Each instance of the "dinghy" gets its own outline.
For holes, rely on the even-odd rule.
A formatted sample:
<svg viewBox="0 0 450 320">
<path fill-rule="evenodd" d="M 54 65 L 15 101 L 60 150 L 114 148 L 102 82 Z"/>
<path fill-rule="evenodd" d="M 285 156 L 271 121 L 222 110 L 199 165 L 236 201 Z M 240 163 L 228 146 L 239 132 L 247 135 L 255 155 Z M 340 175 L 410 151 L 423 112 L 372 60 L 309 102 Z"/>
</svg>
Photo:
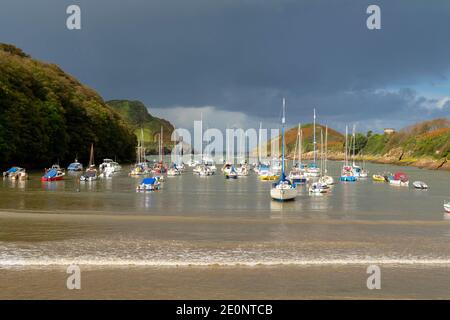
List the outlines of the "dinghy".
<svg viewBox="0 0 450 320">
<path fill-rule="evenodd" d="M 428 189 L 428 185 L 424 182 L 420 181 L 414 181 L 413 184 L 414 188 L 417 189 Z"/>
<path fill-rule="evenodd" d="M 373 181 L 380 182 L 386 182 L 385 177 L 383 175 L 375 174 L 373 175 L 372 176 Z"/>
</svg>

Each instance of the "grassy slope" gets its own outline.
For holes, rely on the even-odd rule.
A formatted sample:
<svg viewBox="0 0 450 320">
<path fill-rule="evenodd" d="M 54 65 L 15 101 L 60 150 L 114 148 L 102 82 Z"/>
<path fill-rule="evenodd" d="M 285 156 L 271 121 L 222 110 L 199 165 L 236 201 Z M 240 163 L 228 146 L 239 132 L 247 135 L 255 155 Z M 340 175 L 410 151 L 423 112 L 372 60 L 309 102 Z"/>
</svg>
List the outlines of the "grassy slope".
<svg viewBox="0 0 450 320">
<path fill-rule="evenodd" d="M 167 120 L 155 117 L 149 114 L 148 110 L 143 103 L 139 101 L 121 100 L 112 100 L 107 102 L 108 105 L 121 114 L 124 119 L 132 126 L 135 134 L 140 140 L 141 136 L 141 128 L 143 129 L 144 143 L 147 149 L 151 152 L 156 152 L 158 149 L 158 135 L 160 132 L 162 125 L 163 131 L 163 137 L 165 148 L 169 148 L 172 144 L 171 139 L 171 135 L 174 129 L 173 125 Z"/>
</svg>

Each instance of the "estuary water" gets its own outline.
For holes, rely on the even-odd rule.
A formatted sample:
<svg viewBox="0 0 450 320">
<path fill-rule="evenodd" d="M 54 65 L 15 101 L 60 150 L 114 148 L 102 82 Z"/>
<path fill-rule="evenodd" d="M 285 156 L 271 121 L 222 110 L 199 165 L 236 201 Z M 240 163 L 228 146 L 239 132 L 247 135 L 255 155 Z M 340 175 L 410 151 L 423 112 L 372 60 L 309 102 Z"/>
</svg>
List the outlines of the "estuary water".
<svg viewBox="0 0 450 320">
<path fill-rule="evenodd" d="M 0 298 L 304 298 L 450 298 L 450 215 L 444 212 L 443 203 L 450 198 L 450 172 L 421 170 L 416 168 L 368 164 L 369 173 L 404 171 L 409 175 L 410 181 L 421 180 L 428 183 L 430 190 L 415 190 L 411 187 L 396 187 L 370 179 L 344 183 L 337 181 L 342 162 L 329 162 L 329 172 L 337 182 L 327 194 L 311 197 L 305 187 L 299 187 L 299 194 L 295 201 L 282 203 L 271 201 L 269 194 L 271 182 L 261 182 L 254 173 L 236 180 L 227 180 L 218 172 L 216 176 L 200 177 L 188 169 L 179 177 L 167 177 L 161 190 L 151 193 L 136 193 L 135 189 L 141 178 L 128 177 L 128 167 L 112 178 L 81 184 L 75 175 L 68 174 L 64 181 L 48 183 L 40 182 L 41 172 L 31 172 L 29 181 L 17 182 L 4 180 L 0 185 Z M 85 289 L 76 294 L 65 288 L 65 268 L 72 263 L 80 265 L 85 275 Z M 368 290 L 366 267 L 374 264 L 385 270 L 382 290 Z"/>
</svg>

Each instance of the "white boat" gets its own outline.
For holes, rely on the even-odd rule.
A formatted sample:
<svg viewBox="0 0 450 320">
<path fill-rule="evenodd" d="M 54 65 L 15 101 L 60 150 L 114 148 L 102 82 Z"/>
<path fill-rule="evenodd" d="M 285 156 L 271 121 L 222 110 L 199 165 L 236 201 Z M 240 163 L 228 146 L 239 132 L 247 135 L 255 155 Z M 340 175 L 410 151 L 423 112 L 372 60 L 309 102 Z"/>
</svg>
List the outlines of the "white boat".
<svg viewBox="0 0 450 320">
<path fill-rule="evenodd" d="M 181 171 L 179 170 L 178 169 L 176 165 L 174 164 L 172 167 L 167 170 L 167 176 L 177 176 L 181 175 Z"/>
<path fill-rule="evenodd" d="M 104 159 L 102 163 L 99 166 L 99 170 L 102 174 L 102 172 L 106 172 L 106 174 L 112 174 L 118 172 L 122 169 L 120 165 L 116 162 L 111 159 Z"/>
<path fill-rule="evenodd" d="M 428 185 L 424 182 L 420 181 L 414 181 L 413 184 L 414 188 L 417 189 L 428 189 Z"/>
<path fill-rule="evenodd" d="M 450 213 L 450 201 L 446 203 L 444 203 L 444 210 L 448 213 Z"/>
<path fill-rule="evenodd" d="M 83 165 L 79 162 L 78 161 L 76 158 L 75 161 L 68 166 L 67 170 L 70 171 L 74 172 L 78 171 L 82 171 L 83 169 Z"/>
<path fill-rule="evenodd" d="M 235 166 L 231 166 L 230 170 L 226 172 L 224 170 L 224 175 L 226 179 L 237 179 L 238 177 L 238 175 L 235 168 L 233 167 Z"/>
<path fill-rule="evenodd" d="M 348 160 L 348 152 L 349 154 L 348 147 L 348 126 L 346 126 L 345 141 L 344 160 L 344 164 L 341 172 L 340 181 L 345 182 L 353 182 L 357 181 L 357 179 L 353 171 L 353 167 L 349 165 Z"/>
<path fill-rule="evenodd" d="M 236 172 L 238 176 L 248 176 L 249 172 L 249 170 L 245 164 L 244 165 L 240 165 L 240 166 L 236 168 Z"/>
<path fill-rule="evenodd" d="M 97 168 L 96 170 L 95 166 L 91 166 L 87 168 L 84 174 L 80 176 L 80 181 L 87 182 L 97 180 Z"/>
<path fill-rule="evenodd" d="M 359 176 L 359 178 L 364 178 L 362 179 L 368 178 L 368 171 L 365 169 L 361 169 Z"/>
<path fill-rule="evenodd" d="M 273 200 L 281 201 L 292 200 L 296 198 L 298 192 L 296 187 L 286 178 L 285 173 L 285 128 L 284 130 L 285 122 L 285 98 L 283 98 L 282 121 L 281 120 L 282 126 L 282 148 L 281 171 L 281 175 L 279 180 L 275 183 L 273 185 L 270 191 L 270 195 Z"/>
<path fill-rule="evenodd" d="M 321 128 L 321 172 L 322 174 L 318 182 L 320 182 L 322 185 L 327 187 L 333 184 L 334 184 L 334 179 L 333 177 L 328 175 L 327 163 L 328 141 L 328 126 L 326 126 L 325 133 L 325 145 L 323 142 L 323 133 Z"/>
<path fill-rule="evenodd" d="M 313 163 L 310 163 L 306 169 L 305 174 L 306 176 L 311 177 L 320 177 L 321 173 L 320 169 L 317 165 L 316 163 L 317 157 L 317 151 L 316 130 L 316 112 L 314 107 L 313 112 L 314 110 L 313 121 Z"/>
<path fill-rule="evenodd" d="M 143 130 L 141 127 L 141 136 L 140 140 L 138 137 L 138 144 L 136 148 L 136 162 L 135 164 L 131 166 L 131 169 L 129 175 L 132 176 L 139 176 L 147 174 L 150 172 L 150 168 L 145 156 L 144 137 Z"/>
<path fill-rule="evenodd" d="M 88 167 L 83 175 L 80 176 L 80 181 L 93 181 L 97 179 L 97 170 L 95 166 L 94 159 L 94 153 L 93 144 L 91 144 L 90 157 L 89 163 Z"/>
<path fill-rule="evenodd" d="M 136 191 L 139 192 L 149 192 L 157 190 L 159 190 L 161 186 L 159 179 L 155 178 L 157 177 L 153 177 L 151 178 L 144 178 L 138 186 L 136 187 Z"/>
<path fill-rule="evenodd" d="M 409 179 L 407 175 L 405 173 L 401 172 L 397 172 L 392 176 L 389 177 L 389 184 L 396 186 L 409 186 Z"/>
<path fill-rule="evenodd" d="M 28 179 L 28 174 L 27 174 L 25 169 L 20 167 L 11 167 L 11 168 L 4 172 L 3 171 L 3 176 L 4 178 L 8 178 L 12 180 L 24 180 Z"/>
<path fill-rule="evenodd" d="M 201 176 L 203 177 L 207 176 L 210 176 L 214 174 L 214 172 L 208 167 L 210 166 L 203 165 L 198 173 L 200 177 Z"/>
<path fill-rule="evenodd" d="M 312 194 L 318 194 L 325 193 L 327 192 L 326 188 L 323 184 L 319 182 L 314 182 L 316 183 L 312 183 L 309 188 L 309 193 Z"/>
<path fill-rule="evenodd" d="M 300 123 L 298 126 L 297 139 L 295 147 L 292 168 L 289 174 L 288 178 L 291 182 L 293 184 L 296 186 L 301 184 L 305 184 L 308 180 L 305 174 L 305 172 L 304 168 L 302 164 L 302 145 L 303 143 L 301 126 Z M 298 150 L 298 163 L 296 160 L 297 152 Z"/>
</svg>

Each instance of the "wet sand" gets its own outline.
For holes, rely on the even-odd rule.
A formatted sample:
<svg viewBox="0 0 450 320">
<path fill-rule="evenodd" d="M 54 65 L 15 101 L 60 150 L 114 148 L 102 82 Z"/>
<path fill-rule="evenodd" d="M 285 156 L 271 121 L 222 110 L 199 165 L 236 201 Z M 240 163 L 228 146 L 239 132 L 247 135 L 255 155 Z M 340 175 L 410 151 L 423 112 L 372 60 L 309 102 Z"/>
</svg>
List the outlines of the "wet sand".
<svg viewBox="0 0 450 320">
<path fill-rule="evenodd" d="M 41 269 L 25 268 L 0 269 L 0 299 L 361 299 L 450 299 L 450 267 L 437 267 L 417 268 L 413 266 L 381 266 L 381 290 L 368 290 L 366 284 L 367 277 L 366 270 L 367 266 L 357 265 L 354 266 L 325 266 L 291 267 L 287 266 L 257 267 L 205 267 L 159 268 L 139 267 L 101 268 L 81 267 L 81 290 L 67 290 L 66 285 L 67 275 L 65 266 Z"/>
</svg>

